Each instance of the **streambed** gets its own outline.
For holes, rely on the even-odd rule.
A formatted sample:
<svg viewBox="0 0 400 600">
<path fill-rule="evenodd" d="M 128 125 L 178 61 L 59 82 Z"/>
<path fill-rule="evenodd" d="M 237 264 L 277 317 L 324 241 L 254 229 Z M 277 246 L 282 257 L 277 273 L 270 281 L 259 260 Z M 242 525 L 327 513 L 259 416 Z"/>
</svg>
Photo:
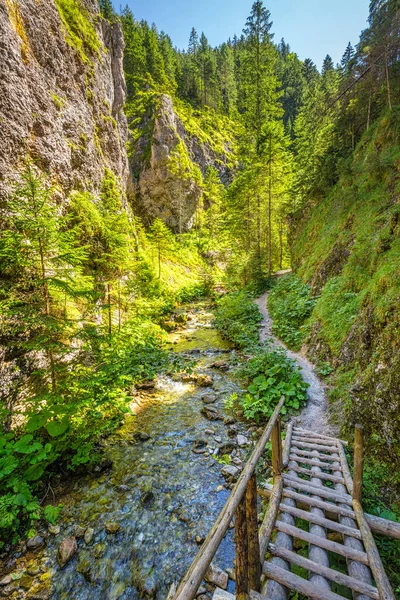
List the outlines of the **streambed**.
<svg viewBox="0 0 400 600">
<path fill-rule="evenodd" d="M 233 365 L 237 360 L 236 354 L 211 326 L 212 315 L 203 304 L 198 304 L 187 309 L 188 322 L 169 336 L 176 352 L 181 352 L 196 361 L 195 373 L 201 377 L 197 383 L 186 377 L 159 377 L 155 389 L 140 391 L 133 401 L 134 416 L 129 416 L 119 431 L 107 442 L 106 457 L 112 461 L 112 468 L 98 477 L 90 475 L 76 482 L 73 490 L 65 494 L 57 493 L 57 501 L 64 505 L 60 522 L 60 530 L 46 535 L 46 548 L 24 556 L 18 561 L 16 569 L 25 574 L 14 583 L 18 590 L 12 592 L 11 598 L 51 598 L 55 600 L 102 600 L 151 598 L 164 599 L 172 582 L 180 579 L 194 558 L 202 541 L 212 526 L 229 495 L 221 470 L 224 466 L 212 454 L 224 452 L 224 444 L 235 442 L 235 433 L 246 433 L 244 425 L 209 420 L 200 412 L 205 403 L 203 397 L 211 397 L 212 406 L 225 417 L 224 400 L 240 389 L 230 373 L 212 366 L 217 360 Z M 68 536 L 78 537 L 78 552 L 62 570 L 56 560 L 58 545 Z M 233 566 L 233 530 L 230 529 L 213 562 L 222 568 Z M 235 459 L 244 461 L 251 447 L 234 448 Z M 93 539 L 86 543 L 82 535 L 89 530 Z M 213 377 L 207 386 L 207 376 Z M 106 530 L 117 529 L 115 534 Z"/>
</svg>

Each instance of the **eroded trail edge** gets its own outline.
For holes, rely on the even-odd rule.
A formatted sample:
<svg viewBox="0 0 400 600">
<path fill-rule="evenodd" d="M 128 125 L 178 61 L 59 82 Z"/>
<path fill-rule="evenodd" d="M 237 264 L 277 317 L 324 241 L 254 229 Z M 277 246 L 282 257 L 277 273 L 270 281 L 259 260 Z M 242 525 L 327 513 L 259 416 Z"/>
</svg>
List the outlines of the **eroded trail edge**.
<svg viewBox="0 0 400 600">
<path fill-rule="evenodd" d="M 260 339 L 261 343 L 269 343 L 272 347 L 284 349 L 288 357 L 294 361 L 299 366 L 303 380 L 310 385 L 307 391 L 308 399 L 308 403 L 300 413 L 294 420 L 297 426 L 316 431 L 328 435 L 334 435 L 338 434 L 337 429 L 330 424 L 328 418 L 328 403 L 325 386 L 316 373 L 314 365 L 306 358 L 302 354 L 294 352 L 287 348 L 283 342 L 273 335 L 272 330 L 272 320 L 267 307 L 268 291 L 255 300 L 255 301 L 262 315 L 263 319 L 260 325 Z"/>
</svg>

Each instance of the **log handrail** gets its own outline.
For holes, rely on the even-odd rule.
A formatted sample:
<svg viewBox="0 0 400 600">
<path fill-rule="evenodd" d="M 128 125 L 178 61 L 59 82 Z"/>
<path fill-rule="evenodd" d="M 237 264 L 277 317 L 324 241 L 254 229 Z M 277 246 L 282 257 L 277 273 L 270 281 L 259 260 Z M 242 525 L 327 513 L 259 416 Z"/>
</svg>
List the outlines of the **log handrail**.
<svg viewBox="0 0 400 600">
<path fill-rule="evenodd" d="M 251 456 L 243 470 L 226 503 L 189 569 L 183 578 L 172 600 L 193 600 L 217 550 L 228 529 L 237 508 L 245 495 L 248 484 L 254 473 L 258 462 L 271 436 L 272 431 L 278 418 L 286 398 L 282 397 L 275 409 L 261 437 L 253 451 Z"/>
</svg>

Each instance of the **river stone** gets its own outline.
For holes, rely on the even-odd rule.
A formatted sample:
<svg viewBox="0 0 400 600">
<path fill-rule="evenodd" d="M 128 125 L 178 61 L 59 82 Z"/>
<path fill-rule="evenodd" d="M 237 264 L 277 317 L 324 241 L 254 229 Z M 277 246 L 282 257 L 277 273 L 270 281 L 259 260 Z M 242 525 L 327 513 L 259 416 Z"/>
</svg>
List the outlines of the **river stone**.
<svg viewBox="0 0 400 600">
<path fill-rule="evenodd" d="M 19 581 L 19 585 L 25 590 L 29 590 L 31 587 L 34 580 L 35 579 L 27 574 L 24 574 Z"/>
<path fill-rule="evenodd" d="M 73 536 L 79 539 L 79 538 L 83 538 L 85 533 L 85 527 L 83 527 L 78 524 L 74 524 L 72 528 L 72 536 Z"/>
<path fill-rule="evenodd" d="M 212 385 L 213 384 L 213 380 L 212 376 L 204 374 L 200 374 L 197 378 L 197 384 L 202 387 L 207 387 Z"/>
<path fill-rule="evenodd" d="M 211 364 L 210 367 L 213 368 L 218 369 L 222 371 L 228 371 L 230 367 L 228 363 L 226 361 L 222 360 L 218 360 Z"/>
<path fill-rule="evenodd" d="M 203 432 L 208 435 L 213 435 L 215 434 L 215 430 L 213 429 L 207 429 Z"/>
<path fill-rule="evenodd" d="M 221 472 L 223 476 L 227 479 L 232 478 L 236 478 L 239 473 L 240 472 L 238 468 L 232 465 L 226 465 L 222 468 Z"/>
<path fill-rule="evenodd" d="M 229 454 L 234 451 L 235 447 L 233 442 L 226 442 L 220 446 L 219 450 L 222 455 L 227 454 Z"/>
<path fill-rule="evenodd" d="M 89 545 L 92 543 L 94 536 L 94 529 L 90 527 L 88 527 L 85 532 L 84 536 L 84 540 L 87 545 Z"/>
<path fill-rule="evenodd" d="M 5 575 L 11 572 L 16 566 L 16 559 L 14 558 L 10 558 L 12 559 L 8 559 L 6 563 L 2 566 L 2 571 Z"/>
<path fill-rule="evenodd" d="M 77 543 L 75 537 L 70 536 L 64 539 L 60 544 L 58 548 L 58 553 L 57 557 L 61 568 L 65 566 L 73 557 L 76 553 L 78 549 Z"/>
<path fill-rule="evenodd" d="M 145 432 L 141 431 L 136 433 L 137 436 L 140 441 L 147 441 L 149 440 L 151 436 Z"/>
<path fill-rule="evenodd" d="M 121 525 L 119 523 L 115 522 L 106 522 L 105 527 L 106 532 L 110 534 L 115 534 L 121 529 Z"/>
<path fill-rule="evenodd" d="M 233 457 L 232 462 L 234 464 L 238 466 L 242 466 L 242 461 L 237 457 Z"/>
<path fill-rule="evenodd" d="M 217 399 L 217 395 L 215 394 L 208 394 L 202 397 L 202 402 L 206 404 L 210 404 L 215 403 Z"/>
<path fill-rule="evenodd" d="M 155 497 L 152 491 L 145 491 L 141 496 L 140 500 L 142 505 L 146 508 L 150 508 L 154 503 Z"/>
<path fill-rule="evenodd" d="M 208 442 L 206 441 L 208 440 L 204 439 L 198 438 L 200 439 L 195 440 L 193 444 L 193 448 L 197 449 L 204 448 L 206 447 Z"/>
<path fill-rule="evenodd" d="M 28 550 L 35 550 L 43 547 L 45 543 L 45 542 L 44 538 L 38 535 L 37 535 L 27 540 L 26 546 Z"/>
<path fill-rule="evenodd" d="M 10 596 L 15 590 L 15 589 L 14 585 L 9 585 L 6 587 L 2 588 L 1 592 L 1 596 L 6 597 Z"/>
<path fill-rule="evenodd" d="M 211 563 L 211 564 L 205 575 L 205 581 L 214 585 L 222 589 L 226 590 L 228 583 L 228 577 L 227 573 L 222 570 Z"/>
<path fill-rule="evenodd" d="M 27 569 L 27 574 L 33 577 L 39 574 L 40 572 L 40 568 L 38 564 L 34 563 L 33 563 L 29 565 Z"/>
<path fill-rule="evenodd" d="M 223 416 L 219 413 L 215 407 L 211 405 L 204 405 L 200 411 L 203 416 L 204 416 L 209 420 L 215 421 L 216 420 L 222 420 Z"/>
<path fill-rule="evenodd" d="M 249 444 L 248 438 L 243 435 L 241 435 L 239 434 L 236 439 L 237 439 L 237 444 L 240 446 L 238 447 L 243 447 Z"/>
<path fill-rule="evenodd" d="M 222 443 L 222 438 L 218 436 L 215 436 L 214 438 L 215 442 L 220 443 Z"/>
<path fill-rule="evenodd" d="M 9 585 L 12 581 L 12 579 L 10 575 L 7 575 L 1 579 L 0 582 L 0 586 L 3 587 Z"/>
<path fill-rule="evenodd" d="M 231 425 L 235 423 L 235 419 L 233 417 L 229 416 L 228 416 L 224 418 L 224 424 L 227 425 Z"/>
<path fill-rule="evenodd" d="M 48 529 L 49 533 L 53 535 L 58 535 L 60 532 L 60 527 L 59 525 L 55 525 L 49 524 Z"/>
</svg>

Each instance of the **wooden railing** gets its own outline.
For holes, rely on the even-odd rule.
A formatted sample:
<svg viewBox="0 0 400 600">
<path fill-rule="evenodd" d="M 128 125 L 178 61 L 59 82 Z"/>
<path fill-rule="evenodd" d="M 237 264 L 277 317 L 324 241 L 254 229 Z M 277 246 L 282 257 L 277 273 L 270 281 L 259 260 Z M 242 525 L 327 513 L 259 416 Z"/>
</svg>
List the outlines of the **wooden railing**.
<svg viewBox="0 0 400 600">
<path fill-rule="evenodd" d="M 279 480 L 283 465 L 280 418 L 280 412 L 284 403 L 284 397 L 282 397 L 232 491 L 231 494 L 188 571 L 182 580 L 172 600 L 191 600 L 195 598 L 198 589 L 207 571 L 216 552 L 228 529 L 233 517 L 235 517 L 236 565 L 236 595 L 239 600 L 247 597 L 250 590 L 260 591 L 261 565 L 261 558 L 263 551 L 265 555 L 265 533 L 267 528 L 261 528 L 259 536 L 258 526 L 257 503 L 257 486 L 255 472 L 257 464 L 265 449 L 266 445 L 272 436 L 274 481 Z"/>
</svg>

